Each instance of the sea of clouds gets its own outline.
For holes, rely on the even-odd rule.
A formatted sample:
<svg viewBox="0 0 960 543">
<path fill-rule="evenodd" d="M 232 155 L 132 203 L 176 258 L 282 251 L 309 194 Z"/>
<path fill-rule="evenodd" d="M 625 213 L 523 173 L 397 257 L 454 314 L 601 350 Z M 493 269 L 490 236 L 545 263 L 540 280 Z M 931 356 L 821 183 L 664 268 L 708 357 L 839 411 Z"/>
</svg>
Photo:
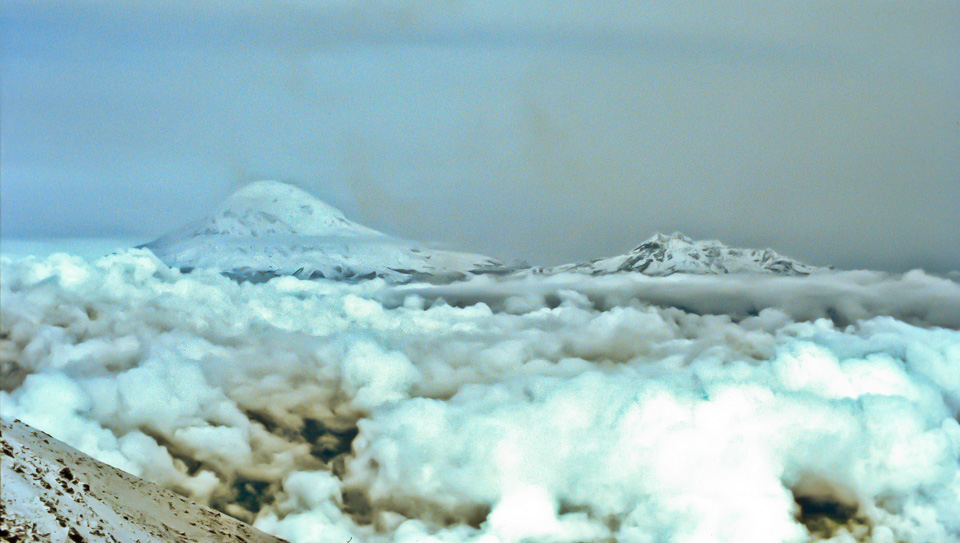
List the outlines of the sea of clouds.
<svg viewBox="0 0 960 543">
<path fill-rule="evenodd" d="M 95 260 L 62 254 L 0 259 L 0 410 L 110 464 L 207 503 L 294 543 L 364 541 L 439 542 L 578 541 L 771 543 L 812 541 L 943 542 L 960 539 L 960 282 L 923 273 L 828 272 L 807 277 L 741 276 L 648 278 L 641 275 L 480 278 L 463 284 L 390 286 L 379 280 L 353 284 L 281 277 L 262 284 L 239 283 L 212 272 L 180 273 L 144 250 L 128 250 Z"/>
</svg>

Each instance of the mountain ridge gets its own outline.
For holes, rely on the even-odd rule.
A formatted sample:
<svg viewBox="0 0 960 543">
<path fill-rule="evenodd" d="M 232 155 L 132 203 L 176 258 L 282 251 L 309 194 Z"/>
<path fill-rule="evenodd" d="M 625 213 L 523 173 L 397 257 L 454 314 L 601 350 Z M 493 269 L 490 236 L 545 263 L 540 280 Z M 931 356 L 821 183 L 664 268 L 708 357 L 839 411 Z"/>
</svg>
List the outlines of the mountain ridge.
<svg viewBox="0 0 960 543">
<path fill-rule="evenodd" d="M 539 269 L 544 274 L 568 272 L 600 275 L 635 272 L 653 276 L 666 276 L 678 273 L 700 274 L 753 273 L 772 273 L 780 275 L 806 275 L 823 270 L 786 257 L 770 249 L 754 249 L 731 247 L 716 240 L 695 240 L 678 232 L 669 235 L 657 233 L 626 253 L 610 257 L 595 259 L 587 262 L 567 264 Z"/>
<path fill-rule="evenodd" d="M 680 233 L 666 235 L 658 233 L 624 254 L 582 262 L 546 267 L 531 267 L 523 263 L 511 265 L 484 255 L 428 248 L 415 242 L 393 237 L 349 220 L 342 212 L 295 186 L 276 181 L 258 181 L 241 188 L 219 205 L 212 214 L 142 246 L 152 251 L 168 265 L 187 271 L 199 268 L 211 268 L 237 279 L 257 282 L 284 275 L 310 279 L 360 280 L 381 278 L 393 284 L 420 281 L 438 283 L 457 281 L 480 275 L 496 275 L 577 273 L 596 276 L 617 273 L 642 273 L 653 277 L 677 274 L 771 273 L 781 275 L 805 275 L 823 270 L 786 257 L 770 249 L 749 249 L 729 247 L 716 240 L 694 240 Z"/>
</svg>

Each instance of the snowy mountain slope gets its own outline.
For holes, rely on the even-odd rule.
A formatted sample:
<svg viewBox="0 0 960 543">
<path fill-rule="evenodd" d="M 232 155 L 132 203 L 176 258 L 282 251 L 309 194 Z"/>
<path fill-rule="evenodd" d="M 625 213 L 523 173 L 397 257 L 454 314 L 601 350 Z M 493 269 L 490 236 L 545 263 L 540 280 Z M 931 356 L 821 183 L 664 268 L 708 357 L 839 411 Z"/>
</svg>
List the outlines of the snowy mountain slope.
<svg viewBox="0 0 960 543">
<path fill-rule="evenodd" d="M 746 249 L 729 247 L 715 240 L 694 240 L 677 232 L 668 236 L 658 233 L 627 253 L 584 263 L 570 264 L 536 269 L 538 273 L 548 274 L 571 272 L 593 275 L 603 275 L 622 272 L 638 272 L 652 276 L 665 276 L 677 273 L 700 274 L 720 274 L 744 272 L 759 273 L 771 273 L 781 275 L 804 275 L 823 270 L 785 257 L 769 249 Z"/>
<path fill-rule="evenodd" d="M 18 421 L 0 420 L 0 468 L 3 474 L 0 483 L 0 541 L 59 543 L 63 542 L 158 543 L 208 541 L 230 541 L 254 543 L 283 542 L 243 523 L 102 463 Z"/>
<path fill-rule="evenodd" d="M 392 237 L 348 220 L 341 212 L 294 186 L 274 181 L 259 181 L 246 186 L 229 197 L 209 217 L 144 245 L 168 265 L 182 269 L 212 268 L 239 279 L 264 280 L 275 276 L 292 275 L 304 278 L 361 279 L 380 277 L 392 282 L 423 280 L 441 282 L 465 278 L 471 275 L 491 273 L 503 274 L 515 270 L 492 258 L 474 254 L 430 249 L 405 240 Z"/>
<path fill-rule="evenodd" d="M 744 249 L 728 247 L 715 240 L 695 241 L 678 233 L 669 236 L 657 234 L 626 254 L 587 262 L 532 269 L 524 265 L 509 266 L 495 259 L 481 255 L 425 248 L 413 242 L 392 237 L 348 220 L 341 212 L 294 186 L 274 181 L 261 181 L 250 184 L 233 194 L 208 217 L 145 245 L 168 265 L 187 271 L 198 268 L 214 269 L 240 280 L 260 281 L 284 275 L 313 279 L 361 280 L 379 277 L 394 283 L 417 281 L 444 283 L 481 275 L 580 273 L 594 275 L 636 271 L 651 276 L 664 276 L 676 273 L 715 274 L 754 272 L 784 275 L 804 275 L 820 270 L 785 257 L 771 250 Z"/>
</svg>

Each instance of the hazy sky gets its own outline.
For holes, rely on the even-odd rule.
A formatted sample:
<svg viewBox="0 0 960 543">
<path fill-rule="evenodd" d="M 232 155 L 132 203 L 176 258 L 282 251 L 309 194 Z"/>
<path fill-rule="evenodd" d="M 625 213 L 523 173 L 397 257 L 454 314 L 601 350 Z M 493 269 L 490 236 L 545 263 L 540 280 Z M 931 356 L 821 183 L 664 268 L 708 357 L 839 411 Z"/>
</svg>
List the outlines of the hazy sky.
<svg viewBox="0 0 960 543">
<path fill-rule="evenodd" d="M 637 2 L 355 2 L 345 1 L 236 3 L 175 1 L 148 8 L 135 1 L 65 2 L 6 0 L 0 5 L 0 231 L 3 237 L 134 235 L 146 240 L 202 215 L 242 182 L 267 177 L 295 182 L 365 225 L 408 237 L 543 265 L 621 253 L 659 230 L 720 239 L 728 244 L 767 247 L 815 264 L 899 270 L 921 267 L 938 272 L 960 267 L 960 2 L 641 3 Z"/>
</svg>

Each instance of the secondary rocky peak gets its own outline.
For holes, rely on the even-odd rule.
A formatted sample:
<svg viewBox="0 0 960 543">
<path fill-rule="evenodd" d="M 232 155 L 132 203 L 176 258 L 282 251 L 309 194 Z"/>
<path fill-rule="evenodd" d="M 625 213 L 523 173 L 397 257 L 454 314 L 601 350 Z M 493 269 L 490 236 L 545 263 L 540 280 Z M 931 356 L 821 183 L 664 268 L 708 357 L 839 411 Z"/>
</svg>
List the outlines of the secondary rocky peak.
<svg viewBox="0 0 960 543">
<path fill-rule="evenodd" d="M 648 239 L 643 242 L 630 252 L 649 250 L 658 250 L 666 248 L 692 244 L 695 240 L 679 232 L 675 232 L 669 235 L 658 232 Z"/>
<path fill-rule="evenodd" d="M 695 240 L 679 232 L 669 234 L 657 233 L 625 254 L 579 263 L 532 269 L 525 265 L 506 265 L 495 259 L 477 254 L 431 249 L 415 242 L 392 237 L 348 220 L 343 213 L 296 186 L 276 181 L 259 181 L 245 186 L 230 196 L 208 217 L 145 245 L 167 264 L 185 270 L 201 268 L 213 269 L 239 279 L 264 280 L 284 274 L 304 278 L 353 280 L 381 278 L 391 282 L 425 281 L 446 282 L 483 274 L 506 275 L 518 272 L 546 274 L 570 272 L 597 275 L 616 273 L 640 273 L 655 276 L 676 274 L 770 273 L 784 275 L 802 275 L 820 270 L 788 258 L 768 249 L 759 250 L 729 247 L 715 240 Z"/>
<path fill-rule="evenodd" d="M 771 273 L 783 275 L 804 275 L 820 270 L 781 255 L 769 249 L 746 249 L 727 246 L 716 240 L 695 240 L 679 232 L 669 234 L 657 233 L 625 254 L 578 264 L 571 264 L 544 269 L 543 273 L 572 272 L 599 275 L 614 273 L 639 272 L 646 275 L 663 276 L 679 273 L 698 274 L 721 274 L 742 272 L 753 273 Z"/>
</svg>

